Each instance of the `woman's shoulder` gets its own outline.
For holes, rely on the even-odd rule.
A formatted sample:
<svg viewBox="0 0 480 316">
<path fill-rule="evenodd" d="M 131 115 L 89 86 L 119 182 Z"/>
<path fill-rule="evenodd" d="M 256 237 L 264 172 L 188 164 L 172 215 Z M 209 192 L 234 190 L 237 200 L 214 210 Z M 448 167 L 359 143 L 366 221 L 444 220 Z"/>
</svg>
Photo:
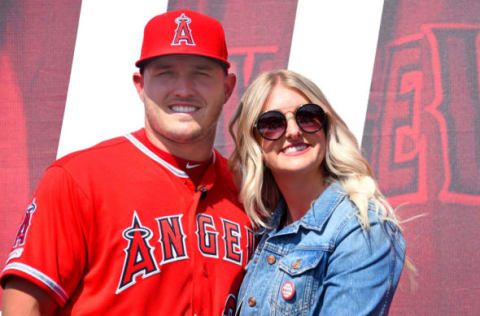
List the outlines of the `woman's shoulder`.
<svg viewBox="0 0 480 316">
<path fill-rule="evenodd" d="M 368 200 L 368 225 L 362 222 L 358 209 L 354 203 L 338 183 L 334 183 L 333 188 L 337 196 L 336 201 L 329 213 L 329 218 L 325 222 L 322 229 L 324 233 L 328 235 L 330 239 L 330 244 L 337 245 L 353 234 L 359 234 L 368 238 L 373 239 L 379 242 L 389 242 L 393 240 L 398 240 L 401 245 L 404 245 L 404 240 L 400 229 L 396 223 L 384 215 L 380 207 L 372 200 Z"/>
</svg>

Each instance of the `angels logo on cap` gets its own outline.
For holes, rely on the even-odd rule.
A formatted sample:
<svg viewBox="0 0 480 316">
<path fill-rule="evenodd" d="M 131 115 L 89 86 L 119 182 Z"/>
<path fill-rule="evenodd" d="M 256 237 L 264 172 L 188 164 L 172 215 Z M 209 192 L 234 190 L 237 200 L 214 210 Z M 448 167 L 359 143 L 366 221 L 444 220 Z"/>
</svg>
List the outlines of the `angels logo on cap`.
<svg viewBox="0 0 480 316">
<path fill-rule="evenodd" d="M 183 12 L 179 17 L 175 19 L 175 23 L 176 22 L 178 26 L 175 32 L 174 38 L 171 45 L 179 45 L 183 42 L 187 45 L 195 45 L 189 25 L 191 22 L 191 18 L 187 17 Z"/>
<path fill-rule="evenodd" d="M 219 21 L 206 15 L 190 10 L 177 10 L 161 14 L 154 17 L 147 23 L 145 27 L 140 59 L 134 64 L 138 67 L 141 67 L 145 61 L 156 57 L 179 54 L 194 55 L 210 58 L 219 61 L 227 68 L 230 66 L 223 27 Z"/>
</svg>

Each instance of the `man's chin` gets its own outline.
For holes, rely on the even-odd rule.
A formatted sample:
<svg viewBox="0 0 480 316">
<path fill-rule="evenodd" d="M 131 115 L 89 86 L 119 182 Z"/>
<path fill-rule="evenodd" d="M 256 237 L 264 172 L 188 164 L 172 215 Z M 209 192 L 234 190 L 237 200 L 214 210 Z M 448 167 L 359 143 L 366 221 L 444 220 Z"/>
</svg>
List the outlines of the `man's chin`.
<svg viewBox="0 0 480 316">
<path fill-rule="evenodd" d="M 170 134 L 170 139 L 176 142 L 185 144 L 194 143 L 200 139 L 201 137 L 201 131 L 199 130 L 191 129 L 189 130 L 177 130 Z"/>
</svg>

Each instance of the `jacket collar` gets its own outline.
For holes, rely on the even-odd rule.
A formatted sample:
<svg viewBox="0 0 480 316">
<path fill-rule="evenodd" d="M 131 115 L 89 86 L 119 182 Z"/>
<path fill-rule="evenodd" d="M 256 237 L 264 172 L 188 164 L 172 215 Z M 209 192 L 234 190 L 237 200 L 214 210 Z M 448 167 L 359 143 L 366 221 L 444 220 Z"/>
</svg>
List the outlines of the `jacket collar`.
<svg viewBox="0 0 480 316">
<path fill-rule="evenodd" d="M 281 229 L 280 228 L 281 234 L 294 233 L 298 232 L 300 225 L 307 229 L 312 230 L 321 231 L 332 214 L 337 204 L 347 195 L 341 185 L 337 182 L 334 182 L 329 185 L 315 201 L 312 206 L 301 219 Z M 269 222 L 271 229 L 265 230 L 269 235 L 276 234 L 279 229 L 279 225 L 283 216 L 287 210 L 287 206 L 285 202 L 282 198 L 277 205 Z"/>
</svg>

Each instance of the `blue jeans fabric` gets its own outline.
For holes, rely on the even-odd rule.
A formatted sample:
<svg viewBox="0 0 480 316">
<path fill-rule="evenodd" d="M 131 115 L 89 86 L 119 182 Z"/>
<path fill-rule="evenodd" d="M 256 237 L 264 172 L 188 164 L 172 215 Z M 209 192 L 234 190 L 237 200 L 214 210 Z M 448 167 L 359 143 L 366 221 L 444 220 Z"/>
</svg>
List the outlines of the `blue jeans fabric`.
<svg viewBox="0 0 480 316">
<path fill-rule="evenodd" d="M 237 314 L 242 315 L 386 315 L 390 305 L 403 268 L 405 253 L 405 241 L 399 229 L 389 221 L 383 221 L 378 218 L 373 203 L 369 203 L 369 230 L 362 229 L 357 218 L 356 208 L 339 183 L 332 183 L 313 204 L 309 211 L 299 220 L 281 229 L 277 226 L 286 209 L 285 201 L 281 201 L 274 212 L 271 223 L 273 229 L 263 230 L 263 236 L 252 259 L 246 267 L 247 271 L 240 290 L 237 302 Z"/>
</svg>

